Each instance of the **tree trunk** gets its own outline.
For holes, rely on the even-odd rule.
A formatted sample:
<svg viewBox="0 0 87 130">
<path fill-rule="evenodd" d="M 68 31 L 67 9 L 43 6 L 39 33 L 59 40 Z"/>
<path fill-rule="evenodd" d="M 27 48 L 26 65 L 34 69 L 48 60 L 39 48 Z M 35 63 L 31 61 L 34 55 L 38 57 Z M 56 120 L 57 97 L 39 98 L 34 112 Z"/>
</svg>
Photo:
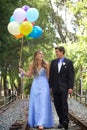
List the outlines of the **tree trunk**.
<svg viewBox="0 0 87 130">
<path fill-rule="evenodd" d="M 6 75 L 3 77 L 4 89 L 4 95 L 6 98 L 7 94 L 7 88 L 8 90 L 7 86 L 7 82 Z"/>
</svg>

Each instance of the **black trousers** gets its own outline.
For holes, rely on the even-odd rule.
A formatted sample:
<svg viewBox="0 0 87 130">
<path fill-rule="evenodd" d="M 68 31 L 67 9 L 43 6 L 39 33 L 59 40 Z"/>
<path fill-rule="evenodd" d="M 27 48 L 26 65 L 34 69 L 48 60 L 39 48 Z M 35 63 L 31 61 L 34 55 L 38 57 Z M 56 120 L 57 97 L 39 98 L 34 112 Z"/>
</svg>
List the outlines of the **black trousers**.
<svg viewBox="0 0 87 130">
<path fill-rule="evenodd" d="M 68 124 L 69 123 L 68 112 L 68 105 L 67 101 L 68 95 L 67 91 L 60 91 L 62 92 L 57 92 L 53 93 L 54 101 L 54 103 L 57 114 L 58 115 L 60 124 L 64 124 L 63 123 L 65 120 Z"/>
</svg>

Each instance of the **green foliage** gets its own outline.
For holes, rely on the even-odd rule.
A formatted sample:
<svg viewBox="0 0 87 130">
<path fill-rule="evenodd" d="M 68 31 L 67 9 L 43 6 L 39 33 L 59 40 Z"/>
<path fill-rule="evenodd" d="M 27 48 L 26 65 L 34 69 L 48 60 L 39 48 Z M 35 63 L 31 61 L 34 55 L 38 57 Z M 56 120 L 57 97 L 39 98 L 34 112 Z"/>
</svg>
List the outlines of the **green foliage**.
<svg viewBox="0 0 87 130">
<path fill-rule="evenodd" d="M 79 1 L 75 2 L 67 1 L 67 6 L 69 7 L 69 11 L 70 9 L 72 13 L 75 18 L 74 25 L 77 26 L 76 33 L 76 41 L 72 44 L 71 45 L 69 44 L 70 47 L 69 48 L 67 51 L 69 51 L 69 56 L 73 59 L 74 63 L 76 78 L 76 79 L 80 79 L 81 76 L 82 78 L 82 82 L 83 80 L 82 86 L 83 84 L 83 89 L 86 89 L 87 91 L 87 71 L 86 73 L 87 65 L 87 50 L 86 52 L 87 44 L 87 34 L 86 36 L 87 32 L 87 12 L 86 14 L 87 10 L 87 1 L 85 0 L 83 1 Z"/>
<path fill-rule="evenodd" d="M 24 84 L 24 92 L 27 96 L 28 95 L 30 94 L 30 90 L 33 78 L 30 78 L 26 80 Z"/>
<path fill-rule="evenodd" d="M 87 72 L 85 71 L 84 71 L 87 67 L 87 54 L 86 47 L 87 49 L 87 44 L 82 42 L 83 43 L 78 42 L 80 43 L 76 43 L 64 45 L 66 49 L 66 56 L 73 61 L 75 72 L 75 81 L 80 79 L 81 76 L 83 79 L 83 89 L 86 89 L 87 91 L 87 83 L 86 85 L 87 77 Z M 82 72 L 83 71 L 85 72 Z"/>
<path fill-rule="evenodd" d="M 52 44 L 55 42 L 57 45 L 61 45 L 61 43 L 63 43 L 62 45 L 65 46 L 66 50 L 66 56 L 73 60 L 74 65 L 75 69 L 75 79 L 78 81 L 81 75 L 81 68 L 85 69 L 87 66 L 87 50 L 86 52 L 87 44 L 87 35 L 86 37 L 87 31 L 87 6 L 87 2 L 86 0 L 74 3 L 69 0 L 63 1 L 65 0 L 55 0 L 55 8 L 57 8 L 57 12 L 56 13 L 52 5 L 51 0 L 37 0 L 39 1 L 33 0 L 2 0 L 4 1 L 0 1 L 0 60 L 0 70 L 3 76 L 9 76 L 11 86 L 13 87 L 13 85 L 16 78 L 17 84 L 19 84 L 20 80 L 18 73 L 19 62 L 21 58 L 21 62 L 22 67 L 26 70 L 28 70 L 30 64 L 33 58 L 33 55 L 35 51 L 39 49 L 43 50 L 43 51 L 45 55 L 45 59 L 50 62 L 54 57 L 55 59 L 54 49 Z M 35 23 L 35 25 L 39 25 L 42 28 L 43 32 L 42 36 L 40 38 L 36 39 L 29 40 L 24 37 L 23 39 L 17 39 L 8 32 L 7 27 L 10 17 L 15 9 L 19 7 L 22 7 L 23 5 L 27 5 L 31 7 L 34 7 L 38 9 L 40 14 L 38 19 Z M 62 12 L 65 6 L 71 13 L 75 18 L 75 21 L 72 21 L 73 25 L 77 26 L 78 34 L 76 31 L 76 34 L 69 32 L 66 27 L 65 22 L 59 14 L 58 12 L 59 8 Z M 87 89 L 86 80 L 87 82 L 87 74 L 83 72 L 83 89 Z M 31 81 L 29 78 L 29 90 L 28 87 L 28 81 L 25 80 L 26 84 L 25 85 L 25 92 L 28 93 L 30 88 Z M 22 53 L 21 51 L 22 40 L 23 40 L 23 44 Z M 56 33 L 60 35 L 57 37 Z M 19 85 L 16 87 L 20 87 Z"/>
</svg>

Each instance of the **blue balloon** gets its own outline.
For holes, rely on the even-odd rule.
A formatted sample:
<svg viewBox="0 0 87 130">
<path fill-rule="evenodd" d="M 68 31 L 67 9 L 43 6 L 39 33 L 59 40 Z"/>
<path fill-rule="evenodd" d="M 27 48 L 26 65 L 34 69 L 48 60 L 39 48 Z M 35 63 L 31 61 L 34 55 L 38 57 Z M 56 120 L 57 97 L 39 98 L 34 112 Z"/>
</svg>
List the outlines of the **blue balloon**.
<svg viewBox="0 0 87 130">
<path fill-rule="evenodd" d="M 37 20 L 39 16 L 39 13 L 37 9 L 35 8 L 29 8 L 27 12 L 26 13 L 26 17 L 28 21 L 33 22 Z"/>
<path fill-rule="evenodd" d="M 37 38 L 41 36 L 42 35 L 42 31 L 41 27 L 37 26 L 33 26 L 33 30 L 32 31 L 28 36 L 28 37 Z"/>
<path fill-rule="evenodd" d="M 10 22 L 15 21 L 15 19 L 13 15 L 10 17 Z"/>
</svg>

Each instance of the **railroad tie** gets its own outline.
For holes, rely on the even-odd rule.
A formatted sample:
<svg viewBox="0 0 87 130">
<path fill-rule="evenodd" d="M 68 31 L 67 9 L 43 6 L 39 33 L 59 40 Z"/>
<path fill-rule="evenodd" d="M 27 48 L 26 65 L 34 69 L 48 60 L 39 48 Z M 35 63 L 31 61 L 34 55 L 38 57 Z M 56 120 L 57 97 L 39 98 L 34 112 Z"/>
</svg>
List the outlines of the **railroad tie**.
<svg viewBox="0 0 87 130">
<path fill-rule="evenodd" d="M 17 125 L 19 124 L 15 125 L 17 124 L 12 124 L 12 127 L 11 125 L 10 130 L 17 130 L 21 129 L 23 124 L 19 125 L 21 124 Z"/>
<path fill-rule="evenodd" d="M 25 126 L 25 122 L 23 121 L 18 121 L 20 120 L 17 121 L 13 124 L 12 125 L 9 130 L 23 130 Z"/>
</svg>

